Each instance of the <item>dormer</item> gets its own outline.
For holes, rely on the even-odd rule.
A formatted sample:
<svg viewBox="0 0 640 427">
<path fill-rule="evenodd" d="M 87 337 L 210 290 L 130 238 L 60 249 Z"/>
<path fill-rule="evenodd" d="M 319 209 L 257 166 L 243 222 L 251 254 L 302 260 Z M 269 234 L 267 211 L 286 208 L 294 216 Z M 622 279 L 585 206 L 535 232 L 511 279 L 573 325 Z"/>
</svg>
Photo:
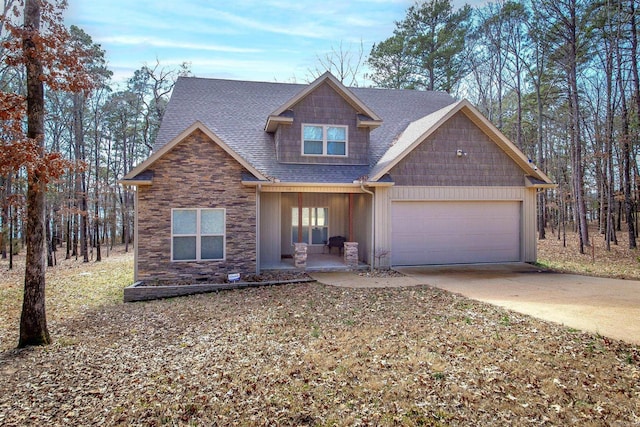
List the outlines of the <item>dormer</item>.
<svg viewBox="0 0 640 427">
<path fill-rule="evenodd" d="M 369 156 L 369 132 L 382 124 L 382 119 L 361 101 L 332 75 L 327 72 L 313 82 L 276 110 L 270 114 L 265 125 L 265 131 L 274 134 L 278 161 L 285 163 L 360 164 L 367 164 Z"/>
</svg>

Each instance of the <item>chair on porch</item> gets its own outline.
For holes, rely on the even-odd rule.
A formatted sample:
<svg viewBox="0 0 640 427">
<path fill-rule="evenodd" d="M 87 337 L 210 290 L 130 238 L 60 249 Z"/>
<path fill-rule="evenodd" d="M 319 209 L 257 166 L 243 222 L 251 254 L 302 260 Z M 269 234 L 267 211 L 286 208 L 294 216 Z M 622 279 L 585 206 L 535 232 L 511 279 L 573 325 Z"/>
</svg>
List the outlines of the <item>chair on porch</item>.
<svg viewBox="0 0 640 427">
<path fill-rule="evenodd" d="M 345 243 L 347 239 L 345 237 L 341 236 L 331 236 L 328 241 L 325 241 L 325 248 L 326 246 L 329 250 L 330 254 L 333 247 L 337 247 L 339 251 L 339 254 L 343 254 L 342 253 L 344 249 L 344 243 Z"/>
</svg>

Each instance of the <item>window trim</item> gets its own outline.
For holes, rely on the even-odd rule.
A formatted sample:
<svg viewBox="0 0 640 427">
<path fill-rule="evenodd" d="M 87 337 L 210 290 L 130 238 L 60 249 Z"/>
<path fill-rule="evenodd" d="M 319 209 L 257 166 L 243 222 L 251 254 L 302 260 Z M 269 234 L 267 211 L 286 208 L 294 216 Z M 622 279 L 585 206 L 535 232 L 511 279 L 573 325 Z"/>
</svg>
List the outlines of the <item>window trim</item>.
<svg viewBox="0 0 640 427">
<path fill-rule="evenodd" d="M 171 211 L 170 247 L 171 257 L 171 262 L 192 262 L 196 261 L 201 262 L 208 262 L 210 261 L 217 262 L 226 260 L 226 208 L 172 208 Z M 174 234 L 174 211 L 196 211 L 196 232 L 188 234 Z M 174 259 L 174 237 L 196 237 L 196 259 Z M 201 228 L 201 215 L 202 211 L 221 211 L 223 215 L 223 231 L 221 234 L 209 233 L 203 234 Z M 217 237 L 220 236 L 223 238 L 222 253 L 222 258 L 206 259 L 201 258 L 201 253 L 202 247 L 201 243 L 202 237 Z"/>
<path fill-rule="evenodd" d="M 327 229 L 327 240 L 330 235 L 330 231 L 329 224 L 330 210 L 328 206 L 303 206 L 302 209 L 308 208 L 310 213 L 314 209 L 326 209 L 326 226 L 317 226 L 319 227 Z M 310 243 L 312 240 L 312 233 L 311 231 L 314 226 L 311 223 L 311 215 L 309 218 L 309 225 L 305 227 L 307 227 L 309 231 L 309 241 L 304 241 L 301 243 L 305 243 L 310 246 L 323 246 L 327 243 Z M 293 230 L 294 226 L 293 222 L 294 218 L 294 210 L 300 208 L 297 206 L 292 206 L 291 211 L 292 215 L 290 223 L 290 240 L 292 245 L 299 242 L 293 242 Z M 298 225 L 299 230 L 303 226 Z"/>
<path fill-rule="evenodd" d="M 349 125 L 329 124 L 307 123 L 302 123 L 301 128 L 301 155 L 307 157 L 332 157 L 343 158 L 348 157 L 349 152 L 348 151 L 349 129 Z M 322 127 L 322 140 L 323 150 L 322 154 L 309 154 L 305 153 L 305 144 L 304 131 L 306 126 Z M 328 128 L 341 128 L 345 129 L 345 154 L 328 154 L 328 143 L 327 132 Z"/>
</svg>

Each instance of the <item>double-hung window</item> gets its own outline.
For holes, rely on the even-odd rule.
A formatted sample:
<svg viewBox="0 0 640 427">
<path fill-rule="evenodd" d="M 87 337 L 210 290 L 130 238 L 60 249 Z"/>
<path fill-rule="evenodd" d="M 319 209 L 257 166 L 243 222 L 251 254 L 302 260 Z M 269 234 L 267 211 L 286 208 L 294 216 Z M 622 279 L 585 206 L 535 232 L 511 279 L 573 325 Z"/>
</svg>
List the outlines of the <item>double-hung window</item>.
<svg viewBox="0 0 640 427">
<path fill-rule="evenodd" d="M 329 156 L 347 156 L 347 136 L 348 130 L 347 126 L 327 125 L 315 125 L 303 124 L 302 129 L 303 138 L 302 151 L 302 155 Z"/>
<path fill-rule="evenodd" d="M 221 260 L 225 259 L 225 209 L 172 209 L 172 261 Z"/>
</svg>

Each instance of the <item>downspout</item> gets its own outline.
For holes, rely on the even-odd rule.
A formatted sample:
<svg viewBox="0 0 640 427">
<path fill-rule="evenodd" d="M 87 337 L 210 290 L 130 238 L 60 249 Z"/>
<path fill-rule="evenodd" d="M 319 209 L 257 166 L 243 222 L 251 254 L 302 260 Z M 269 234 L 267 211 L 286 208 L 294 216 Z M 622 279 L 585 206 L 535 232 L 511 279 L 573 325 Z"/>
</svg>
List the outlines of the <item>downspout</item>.
<svg viewBox="0 0 640 427">
<path fill-rule="evenodd" d="M 375 252 L 375 193 L 371 191 L 364 188 L 364 184 L 362 180 L 360 180 L 360 187 L 362 191 L 366 193 L 371 195 L 372 199 L 371 222 L 371 240 L 370 263 L 370 270 L 372 271 L 374 270 Z"/>
<path fill-rule="evenodd" d="M 261 213 L 260 207 L 261 205 L 261 188 L 262 184 L 258 183 L 256 190 L 256 274 L 259 275 L 260 273 L 260 269 L 261 259 L 260 255 L 261 249 L 260 245 L 261 229 L 260 225 L 261 221 L 260 215 Z"/>
<path fill-rule="evenodd" d="M 138 222 L 139 196 L 139 188 L 137 185 L 135 189 L 134 208 L 134 228 L 135 226 L 134 235 L 134 282 L 138 282 L 138 272 L 139 250 L 138 246 L 139 238 L 139 232 L 138 234 L 139 226 Z"/>
</svg>

